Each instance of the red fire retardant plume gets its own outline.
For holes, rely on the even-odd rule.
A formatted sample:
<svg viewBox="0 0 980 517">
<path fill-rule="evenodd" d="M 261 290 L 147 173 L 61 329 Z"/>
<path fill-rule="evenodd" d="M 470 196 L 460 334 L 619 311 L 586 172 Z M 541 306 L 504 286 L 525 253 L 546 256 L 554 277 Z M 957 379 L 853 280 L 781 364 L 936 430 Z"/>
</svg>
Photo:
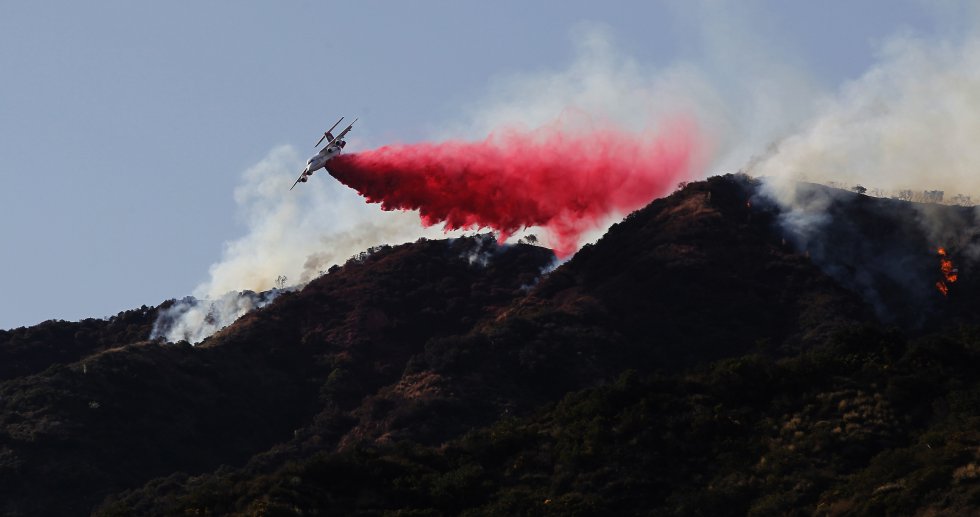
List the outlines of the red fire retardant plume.
<svg viewBox="0 0 980 517">
<path fill-rule="evenodd" d="M 447 229 L 489 227 L 499 232 L 501 243 L 513 232 L 528 226 L 542 226 L 551 232 L 550 244 L 558 256 L 563 257 L 576 251 L 581 234 L 598 226 L 610 214 L 626 214 L 667 193 L 689 175 L 696 142 L 693 124 L 676 124 L 663 134 L 645 136 L 609 129 L 583 134 L 570 134 L 554 129 L 543 129 L 531 132 L 505 131 L 478 142 L 455 141 L 387 146 L 374 150 L 339 156 L 328 163 L 330 174 L 365 197 L 368 202 L 380 202 L 383 210 L 418 209 L 425 226 L 445 222 Z"/>
</svg>

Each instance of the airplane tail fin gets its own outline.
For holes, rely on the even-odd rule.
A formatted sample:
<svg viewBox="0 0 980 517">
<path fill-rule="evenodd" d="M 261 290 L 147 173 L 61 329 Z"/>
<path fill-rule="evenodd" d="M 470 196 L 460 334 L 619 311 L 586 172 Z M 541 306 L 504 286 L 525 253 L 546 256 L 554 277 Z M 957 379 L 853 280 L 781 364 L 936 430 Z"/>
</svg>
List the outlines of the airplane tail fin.
<svg viewBox="0 0 980 517">
<path fill-rule="evenodd" d="M 323 137 L 316 143 L 314 147 L 318 147 L 325 139 L 332 140 L 332 130 L 336 128 L 345 117 L 341 117 L 332 127 L 325 132 Z"/>
</svg>

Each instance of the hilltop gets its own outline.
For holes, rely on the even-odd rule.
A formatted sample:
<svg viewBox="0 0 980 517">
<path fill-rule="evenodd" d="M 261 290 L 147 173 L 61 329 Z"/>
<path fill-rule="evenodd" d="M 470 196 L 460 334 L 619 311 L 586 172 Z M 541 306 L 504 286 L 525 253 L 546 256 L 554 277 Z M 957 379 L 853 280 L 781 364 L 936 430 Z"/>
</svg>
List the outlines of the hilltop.
<svg viewBox="0 0 980 517">
<path fill-rule="evenodd" d="M 821 224 L 797 225 L 807 211 L 792 212 L 770 200 L 757 180 L 729 175 L 692 183 L 632 214 L 556 269 L 551 251 L 527 244 L 499 246 L 489 235 L 376 248 L 243 318 L 197 346 L 146 340 L 160 307 L 128 311 L 106 321 L 55 322 L 0 333 L 0 512 L 8 515 L 267 514 L 596 514 L 729 515 L 791 513 L 959 512 L 977 506 L 980 450 L 975 401 L 980 400 L 980 335 L 975 318 L 979 299 L 972 258 L 977 228 L 972 209 L 877 199 L 815 185 L 799 186 L 798 207 L 820 206 Z M 935 285 L 944 278 L 937 247 L 943 247 L 959 276 L 944 296 Z"/>
</svg>

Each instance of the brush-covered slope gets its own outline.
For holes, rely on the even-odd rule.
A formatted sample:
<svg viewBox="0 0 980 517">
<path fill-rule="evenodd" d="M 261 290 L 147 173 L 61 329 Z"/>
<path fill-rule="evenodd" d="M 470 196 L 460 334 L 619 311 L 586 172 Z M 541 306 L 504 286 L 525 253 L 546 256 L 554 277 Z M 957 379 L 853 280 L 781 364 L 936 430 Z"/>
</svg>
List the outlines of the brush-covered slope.
<svg viewBox="0 0 980 517">
<path fill-rule="evenodd" d="M 91 348 L 80 360 L 69 354 L 53 357 L 45 370 L 33 362 L 17 367 L 31 373 L 0 382 L 0 515 L 85 515 L 108 494 L 178 471 L 205 472 L 224 464 L 242 465 L 252 456 L 296 436 L 296 430 L 310 425 L 330 436 L 333 429 L 347 430 L 349 418 L 343 413 L 379 387 L 399 380 L 406 356 L 418 351 L 430 337 L 463 332 L 478 318 L 507 303 L 554 258 L 549 250 L 523 245 L 498 250 L 494 243 L 466 238 L 455 242 L 422 242 L 376 252 L 312 283 L 302 292 L 283 295 L 275 305 L 251 315 L 200 346 L 140 341 L 108 348 L 91 344 L 86 331 L 96 323 L 47 323 L 35 329 L 13 331 L 14 335 L 50 336 L 41 346 L 54 350 Z M 20 340 L 10 339 L 0 353 L 15 360 L 23 355 Z M 486 249 L 497 257 L 491 265 L 470 264 L 469 257 Z M 48 326 L 73 328 L 56 334 L 45 330 Z"/>
<path fill-rule="evenodd" d="M 0 510 L 9 515 L 152 514 L 310 515 L 315 514 L 702 514 L 709 515 L 960 510 L 976 503 L 976 409 L 980 339 L 966 327 L 977 299 L 966 253 L 972 238 L 946 243 L 963 276 L 945 298 L 933 287 L 941 268 L 932 248 L 937 228 L 923 229 L 920 208 L 807 186 L 830 200 L 824 210 L 859 220 L 803 235 L 785 210 L 761 197 L 759 184 L 743 176 L 726 176 L 695 183 L 635 213 L 552 272 L 542 275 L 554 258 L 549 251 L 528 245 L 500 246 L 485 237 L 377 248 L 237 322 L 198 346 L 139 341 L 119 346 L 117 338 L 83 341 L 67 329 L 37 346 L 74 351 L 18 368 L 0 384 Z M 897 254 L 910 289 L 895 289 L 891 263 L 866 259 L 888 255 Z M 940 234 L 962 236 L 973 221 L 963 213 L 944 222 Z M 928 308 L 921 318 L 887 318 L 887 310 L 907 310 L 922 295 Z M 0 341 L 0 354 L 22 354 L 23 344 L 6 348 Z M 895 293 L 884 305 L 868 292 Z M 903 236 L 886 229 L 902 223 Z"/>
</svg>

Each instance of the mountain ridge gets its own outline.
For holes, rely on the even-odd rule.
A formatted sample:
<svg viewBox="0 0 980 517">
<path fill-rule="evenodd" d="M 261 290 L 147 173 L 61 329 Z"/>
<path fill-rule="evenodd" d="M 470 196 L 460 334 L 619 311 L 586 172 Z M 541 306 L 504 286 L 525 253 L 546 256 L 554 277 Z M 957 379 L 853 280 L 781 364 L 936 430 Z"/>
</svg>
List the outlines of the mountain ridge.
<svg viewBox="0 0 980 517">
<path fill-rule="evenodd" d="M 378 247 L 245 317 L 196 346 L 145 340 L 158 308 L 142 308 L 104 322 L 54 323 L 61 331 L 44 341 L 21 339 L 39 328 L 0 333 L 0 364 L 15 364 L 0 384 L 0 513 L 16 515 L 232 513 L 250 515 L 337 512 L 351 514 L 567 513 L 746 514 L 853 511 L 873 513 L 884 508 L 964 508 L 976 503 L 966 456 L 954 452 L 972 439 L 970 397 L 980 390 L 970 368 L 980 363 L 980 342 L 969 315 L 978 304 L 969 253 L 975 216 L 959 210 L 927 230 L 916 217 L 930 210 L 809 185 L 803 190 L 836 219 L 807 238 L 787 223 L 787 208 L 772 202 L 756 179 L 732 174 L 690 184 L 632 214 L 554 270 L 552 252 L 525 244 L 500 246 L 488 236 Z M 896 252 L 913 287 L 882 306 L 902 315 L 923 296 L 931 297 L 922 318 L 886 319 L 868 291 L 894 293 L 895 278 L 878 258 Z M 945 240 L 963 278 L 944 297 L 932 286 L 939 271 L 931 233 Z M 916 448 L 922 439 L 943 451 L 943 460 L 929 460 Z M 896 234 L 879 231 L 898 222 L 907 240 L 890 245 Z M 888 467 L 891 456 L 908 458 L 913 470 Z M 958 428 L 956 439 L 936 440 L 935 432 Z M 878 489 L 899 482 L 906 490 Z"/>
</svg>

